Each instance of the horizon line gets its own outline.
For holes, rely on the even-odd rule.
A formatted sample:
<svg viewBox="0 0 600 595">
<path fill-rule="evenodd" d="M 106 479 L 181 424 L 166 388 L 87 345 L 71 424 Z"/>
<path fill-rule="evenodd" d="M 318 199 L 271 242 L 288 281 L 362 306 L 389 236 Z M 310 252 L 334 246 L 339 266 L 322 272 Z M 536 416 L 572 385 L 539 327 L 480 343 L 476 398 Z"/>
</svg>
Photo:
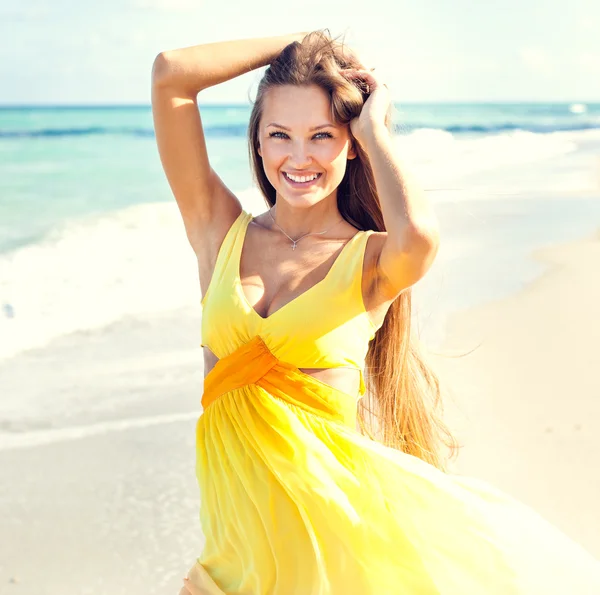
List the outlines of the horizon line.
<svg viewBox="0 0 600 595">
<path fill-rule="evenodd" d="M 600 105 L 600 99 L 592 100 L 573 99 L 569 100 L 521 100 L 516 99 L 512 100 L 415 100 L 399 102 L 392 99 L 392 104 L 397 105 L 470 105 L 474 104 L 485 105 L 550 104 L 558 104 L 571 105 L 575 104 L 594 105 Z M 151 108 L 151 103 L 0 103 L 0 109 L 47 108 L 136 108 Z M 225 107 L 248 108 L 252 106 L 248 103 L 205 102 L 198 102 L 199 107 Z"/>
</svg>

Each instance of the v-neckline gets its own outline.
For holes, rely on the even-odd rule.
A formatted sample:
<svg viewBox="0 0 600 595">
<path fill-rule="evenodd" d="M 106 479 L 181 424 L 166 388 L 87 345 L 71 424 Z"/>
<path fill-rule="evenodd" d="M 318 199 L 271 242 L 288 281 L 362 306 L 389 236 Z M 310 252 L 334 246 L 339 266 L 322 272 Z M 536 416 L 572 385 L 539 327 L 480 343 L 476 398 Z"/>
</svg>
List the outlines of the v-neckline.
<svg viewBox="0 0 600 595">
<path fill-rule="evenodd" d="M 237 256 L 237 261 L 235 264 L 235 280 L 243 301 L 251 311 L 253 315 L 263 322 L 269 321 L 276 315 L 294 304 L 309 293 L 325 283 L 331 275 L 341 257 L 346 249 L 364 230 L 358 230 L 346 243 L 342 248 L 329 269 L 324 278 L 319 281 L 267 316 L 262 316 L 250 303 L 245 293 L 241 279 L 241 261 L 248 228 L 253 218 L 249 218 L 244 227 Z"/>
</svg>

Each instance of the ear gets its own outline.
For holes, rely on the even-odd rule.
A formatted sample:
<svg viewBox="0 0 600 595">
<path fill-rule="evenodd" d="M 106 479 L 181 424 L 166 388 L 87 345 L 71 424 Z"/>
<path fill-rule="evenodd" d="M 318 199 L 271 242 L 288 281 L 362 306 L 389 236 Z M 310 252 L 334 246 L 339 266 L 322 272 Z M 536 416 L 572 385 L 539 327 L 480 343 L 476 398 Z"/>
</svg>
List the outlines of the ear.
<svg viewBox="0 0 600 595">
<path fill-rule="evenodd" d="M 355 141 L 351 139 L 350 142 L 350 146 L 348 150 L 347 158 L 348 160 L 356 158 L 357 154 L 355 146 Z"/>
<path fill-rule="evenodd" d="M 262 158 L 262 153 L 260 143 L 258 143 L 257 146 L 257 151 L 260 157 L 261 156 Z"/>
</svg>

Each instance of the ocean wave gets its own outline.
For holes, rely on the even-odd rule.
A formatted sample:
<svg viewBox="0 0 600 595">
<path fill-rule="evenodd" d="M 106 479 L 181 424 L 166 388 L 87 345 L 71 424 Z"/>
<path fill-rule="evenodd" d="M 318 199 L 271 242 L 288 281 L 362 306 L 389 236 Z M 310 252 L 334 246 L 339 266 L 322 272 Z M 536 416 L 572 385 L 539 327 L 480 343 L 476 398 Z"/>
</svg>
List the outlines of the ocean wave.
<svg viewBox="0 0 600 595">
<path fill-rule="evenodd" d="M 432 122 L 401 123 L 394 126 L 394 133 L 399 134 L 409 134 L 416 131 L 427 129 L 433 129 L 458 135 L 494 135 L 512 131 L 519 132 L 530 132 L 543 135 L 558 132 L 571 132 L 591 130 L 600 130 L 600 118 L 583 121 L 575 121 L 550 123 L 528 122 L 503 122 L 490 124 L 468 123 L 450 123 L 444 126 L 440 126 Z M 67 137 L 119 136 L 149 138 L 155 137 L 153 128 L 102 126 L 82 127 L 0 130 L 0 139 L 54 138 Z M 239 124 L 203 126 L 206 137 L 235 138 L 245 138 L 247 134 L 247 125 Z"/>
<path fill-rule="evenodd" d="M 0 130 L 0 139 L 29 138 L 79 137 L 108 135 L 134 137 L 154 137 L 154 130 L 150 128 L 126 127 L 104 126 L 95 126 L 91 127 L 83 127 L 28 129 Z M 246 135 L 247 131 L 247 126 L 204 126 L 204 131 L 207 136 L 222 137 L 242 137 Z"/>
<path fill-rule="evenodd" d="M 33 429 L 20 432 L 0 432 L 0 451 L 20 449 L 73 441 L 110 433 L 128 431 L 132 429 L 143 428 L 159 425 L 192 421 L 198 418 L 199 412 L 194 411 L 190 412 L 176 413 L 100 422 L 87 425 L 58 428 L 40 429 Z"/>
<path fill-rule="evenodd" d="M 174 202 L 170 203 L 146 203 L 105 214 L 70 220 L 37 242 L 0 255 L 0 360 L 25 350 L 43 346 L 56 337 L 78 331 L 100 328 L 126 316 L 148 315 L 192 305 L 199 301 L 199 286 L 196 276 L 197 262 L 182 230 L 179 213 Z M 36 271 L 33 276 L 25 271 Z"/>
<path fill-rule="evenodd" d="M 549 134 L 559 132 L 572 132 L 590 130 L 600 130 L 600 121 L 595 122 L 571 122 L 560 124 L 543 124 L 531 123 L 527 124 L 506 122 L 506 123 L 487 125 L 452 125 L 442 128 L 443 131 L 455 134 L 471 134 L 476 133 L 493 135 L 511 131 L 518 132 L 529 132 L 539 134 Z M 428 126 L 422 125 L 412 125 L 407 129 L 411 131 L 428 128 Z M 406 130 L 405 127 L 400 130 Z"/>
</svg>

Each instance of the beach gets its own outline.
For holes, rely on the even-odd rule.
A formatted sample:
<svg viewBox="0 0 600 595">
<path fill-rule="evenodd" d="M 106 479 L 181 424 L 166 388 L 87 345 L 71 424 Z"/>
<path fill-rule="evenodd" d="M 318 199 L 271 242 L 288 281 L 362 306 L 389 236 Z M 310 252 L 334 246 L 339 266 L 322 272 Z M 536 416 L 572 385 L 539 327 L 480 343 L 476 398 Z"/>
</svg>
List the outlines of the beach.
<svg viewBox="0 0 600 595">
<path fill-rule="evenodd" d="M 44 393 L 51 407 L 52 395 L 86 382 L 86 398 L 127 400 L 129 393 L 144 390 L 145 418 L 124 415 L 112 420 L 108 409 L 91 425 L 65 424 L 60 428 L 44 427 L 28 442 L 6 441 L 0 455 L 0 534 L 10 537 L 0 541 L 0 593 L 38 594 L 97 593 L 177 593 L 181 579 L 203 545 L 197 517 L 198 495 L 194 474 L 194 414 L 201 392 L 200 351 L 194 348 L 199 312 L 180 310 L 149 326 L 130 321 L 85 336 L 86 349 L 81 349 L 82 336 L 59 340 L 53 348 L 27 352 L 0 368 L 5 387 L 33 390 L 34 380 L 27 371 L 55 379 Z M 447 392 L 446 417 L 462 445 L 454 472 L 483 478 L 527 503 L 596 555 L 600 557 L 600 519 L 596 505 L 600 498 L 600 475 L 597 471 L 600 434 L 600 380 L 597 374 L 600 320 L 595 314 L 600 298 L 600 281 L 590 272 L 600 270 L 600 232 L 580 240 L 535 252 L 535 257 L 550 266 L 542 276 L 510 296 L 450 316 L 442 356 L 431 357 Z M 123 357 L 145 349 L 135 371 L 123 364 Z M 120 375 L 127 371 L 131 378 L 126 391 Z"/>
<path fill-rule="evenodd" d="M 514 295 L 455 315 L 451 318 L 442 356 L 432 358 L 448 393 L 446 417 L 462 445 L 455 469 L 459 472 L 486 479 L 531 506 L 600 558 L 600 474 L 597 467 L 600 450 L 600 349 L 600 319 L 597 314 L 600 301 L 600 278 L 594 272 L 600 270 L 600 231 L 585 239 L 536 251 L 533 257 L 551 267 L 542 276 Z"/>
<path fill-rule="evenodd" d="M 202 548 L 195 466 L 195 431 L 203 385 L 200 294 L 197 265 L 156 153 L 149 108 L 0 109 L 0 179 L 5 181 L 0 203 L 0 595 L 174 595 Z M 415 330 L 442 382 L 447 421 L 462 445 L 452 471 L 486 480 L 534 508 L 600 559 L 600 475 L 596 458 L 600 451 L 599 317 L 600 223 L 600 104 L 581 114 L 564 105 L 425 105 L 405 106 L 405 121 L 413 126 L 395 140 L 433 200 L 443 240 L 434 267 L 414 289 Z M 246 209 L 256 215 L 265 209 L 264 201 L 252 187 L 244 152 L 248 106 L 202 108 L 211 161 Z"/>
<path fill-rule="evenodd" d="M 199 499 L 195 476 L 194 434 L 202 385 L 202 371 L 199 348 L 194 347 L 198 312 L 176 311 L 149 324 L 131 318 L 99 331 L 75 333 L 45 348 L 22 354 L 0 366 L 3 392 L 20 394 L 33 411 L 46 410 L 45 416 L 28 412 L 19 418 L 28 431 L 20 431 L 17 422 L 4 433 L 0 458 L 0 594 L 98 595 L 178 593 L 184 574 L 202 547 L 198 516 Z M 73 404 L 67 412 L 59 407 L 59 401 Z"/>
</svg>

